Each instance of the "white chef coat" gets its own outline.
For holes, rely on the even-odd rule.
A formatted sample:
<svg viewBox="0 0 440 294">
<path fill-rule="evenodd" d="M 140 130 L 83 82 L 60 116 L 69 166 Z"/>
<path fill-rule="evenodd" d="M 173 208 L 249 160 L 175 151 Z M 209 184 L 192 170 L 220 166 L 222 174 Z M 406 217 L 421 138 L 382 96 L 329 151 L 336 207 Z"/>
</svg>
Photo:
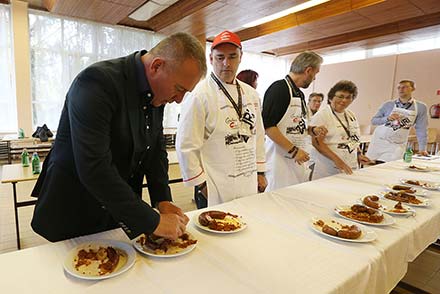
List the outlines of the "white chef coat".
<svg viewBox="0 0 440 294">
<path fill-rule="evenodd" d="M 326 137 L 324 139 L 324 143 L 349 166 L 353 169 L 358 169 L 357 151 L 360 141 L 360 130 L 358 122 L 354 113 L 346 109 L 345 113 L 337 113 L 333 114 L 330 104 L 327 106 L 318 111 L 312 118 L 310 124 L 311 126 L 325 125 L 328 130 Z M 312 178 L 313 180 L 340 173 L 340 170 L 335 166 L 334 162 L 322 154 L 318 150 L 314 149 L 312 151 L 312 155 L 315 161 L 315 165 Z M 345 114 L 348 121 L 348 127 L 351 137 L 349 137 L 341 124 L 341 121 L 347 128 L 347 123 L 345 119 Z M 336 117 L 335 114 L 339 117 L 339 121 Z"/>
<path fill-rule="evenodd" d="M 182 104 L 179 124 L 176 139 L 176 149 L 184 183 L 187 187 L 198 185 L 206 181 L 208 189 L 208 206 L 210 206 L 257 193 L 257 171 L 265 172 L 264 129 L 261 116 L 260 100 L 257 92 L 250 86 L 237 80 L 232 84 L 222 83 L 237 104 L 238 95 L 235 83 L 239 83 L 242 92 L 243 118 L 241 122 L 237 113 L 226 96 L 211 77 L 208 77 L 197 85 L 193 92 L 186 95 Z M 242 121 L 247 119 L 248 123 Z"/>
</svg>

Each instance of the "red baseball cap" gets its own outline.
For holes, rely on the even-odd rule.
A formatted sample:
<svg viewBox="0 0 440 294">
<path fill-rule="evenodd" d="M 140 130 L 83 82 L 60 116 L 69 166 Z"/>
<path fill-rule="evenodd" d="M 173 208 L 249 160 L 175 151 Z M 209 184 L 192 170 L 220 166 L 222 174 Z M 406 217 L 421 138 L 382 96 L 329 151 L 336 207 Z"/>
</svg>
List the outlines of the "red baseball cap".
<svg viewBox="0 0 440 294">
<path fill-rule="evenodd" d="M 241 49 L 242 48 L 241 43 L 241 41 L 237 34 L 234 33 L 229 31 L 223 31 L 223 32 L 219 34 L 215 37 L 211 46 L 211 49 L 213 49 L 217 46 L 221 44 L 228 43 L 232 44 L 236 46 Z"/>
</svg>

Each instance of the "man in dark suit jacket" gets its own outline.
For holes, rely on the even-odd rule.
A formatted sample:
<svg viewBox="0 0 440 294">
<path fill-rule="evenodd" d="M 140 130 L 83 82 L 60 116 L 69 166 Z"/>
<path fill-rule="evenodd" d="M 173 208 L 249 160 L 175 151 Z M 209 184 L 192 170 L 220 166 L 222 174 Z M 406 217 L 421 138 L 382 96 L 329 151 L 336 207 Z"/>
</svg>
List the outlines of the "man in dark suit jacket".
<svg viewBox="0 0 440 294">
<path fill-rule="evenodd" d="M 149 52 L 142 51 L 120 58 L 96 63 L 83 70 L 74 80 L 67 94 L 54 145 L 44 163 L 43 170 L 31 195 L 38 197 L 32 221 L 32 229 L 50 241 L 57 241 L 111 229 L 120 226 L 131 239 L 142 233 L 151 233 L 174 240 L 184 232 L 188 219 L 179 208 L 172 204 L 168 180 L 168 163 L 162 124 L 165 103 L 181 102 L 185 93 L 192 90 L 200 79 L 206 74 L 206 63 L 204 50 L 198 40 L 188 34 L 178 33 L 163 40 Z M 143 176 L 146 176 L 151 200 L 151 207 L 141 199 Z M 152 206 L 157 208 L 160 213 L 156 212 Z"/>
</svg>

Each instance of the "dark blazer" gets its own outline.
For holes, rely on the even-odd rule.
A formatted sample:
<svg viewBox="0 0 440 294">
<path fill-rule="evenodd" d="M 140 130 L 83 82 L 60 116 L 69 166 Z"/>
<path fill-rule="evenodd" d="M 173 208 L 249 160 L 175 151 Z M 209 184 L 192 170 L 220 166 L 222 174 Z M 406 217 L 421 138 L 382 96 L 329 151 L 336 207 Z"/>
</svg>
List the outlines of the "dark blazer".
<svg viewBox="0 0 440 294">
<path fill-rule="evenodd" d="M 160 215 L 140 198 L 144 174 L 147 178 L 152 205 L 160 201 L 172 201 L 168 182 L 168 162 L 163 133 L 162 119 L 164 107 L 155 107 L 149 106 L 151 125 L 146 135 L 144 112 L 142 108 L 146 98 L 139 92 L 138 78 L 134 53 L 126 57 L 96 63 L 83 70 L 74 80 L 67 94 L 53 148 L 44 163 L 42 172 L 31 195 L 38 197 L 31 225 L 36 232 L 52 242 L 111 229 L 120 226 L 131 239 L 141 234 L 153 232 L 159 223 Z"/>
</svg>

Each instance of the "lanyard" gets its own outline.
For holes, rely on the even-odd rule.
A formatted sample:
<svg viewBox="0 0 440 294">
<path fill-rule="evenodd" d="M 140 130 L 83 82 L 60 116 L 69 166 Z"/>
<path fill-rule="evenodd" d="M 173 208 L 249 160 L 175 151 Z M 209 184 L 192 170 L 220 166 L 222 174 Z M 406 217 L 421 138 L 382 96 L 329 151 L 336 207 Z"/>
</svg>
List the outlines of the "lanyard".
<svg viewBox="0 0 440 294">
<path fill-rule="evenodd" d="M 304 95 L 301 91 L 297 91 L 297 87 L 296 86 L 291 79 L 289 75 L 286 75 L 286 76 L 285 80 L 287 81 L 291 88 L 293 92 L 294 97 L 299 97 L 301 100 L 301 117 L 305 118 L 306 116 L 307 118 L 307 110 Z"/>
<path fill-rule="evenodd" d="M 395 102 L 396 107 L 401 108 L 405 108 L 407 110 L 412 106 L 413 102 L 413 101 L 405 103 L 405 104 L 403 103 L 399 100 Z M 397 104 L 401 103 L 399 104 L 403 106 L 402 107 L 398 107 L 400 106 Z"/>
<path fill-rule="evenodd" d="M 339 122 L 340 124 L 343 128 L 347 135 L 348 135 L 348 136 L 350 140 L 351 136 L 349 128 L 349 123 L 346 112 L 344 110 L 344 117 L 347 124 L 347 126 L 344 125 L 338 116 L 337 116 L 332 107 L 330 107 L 332 111 L 332 112 Z"/>
<path fill-rule="evenodd" d="M 215 82 L 231 103 L 235 110 L 240 120 L 241 120 L 242 116 L 242 98 L 241 89 L 239 84 L 237 80 L 236 82 L 236 86 L 238 94 L 238 104 L 236 103 L 227 90 L 224 86 L 218 79 L 213 72 L 212 74 L 211 72 L 211 77 Z"/>
</svg>

